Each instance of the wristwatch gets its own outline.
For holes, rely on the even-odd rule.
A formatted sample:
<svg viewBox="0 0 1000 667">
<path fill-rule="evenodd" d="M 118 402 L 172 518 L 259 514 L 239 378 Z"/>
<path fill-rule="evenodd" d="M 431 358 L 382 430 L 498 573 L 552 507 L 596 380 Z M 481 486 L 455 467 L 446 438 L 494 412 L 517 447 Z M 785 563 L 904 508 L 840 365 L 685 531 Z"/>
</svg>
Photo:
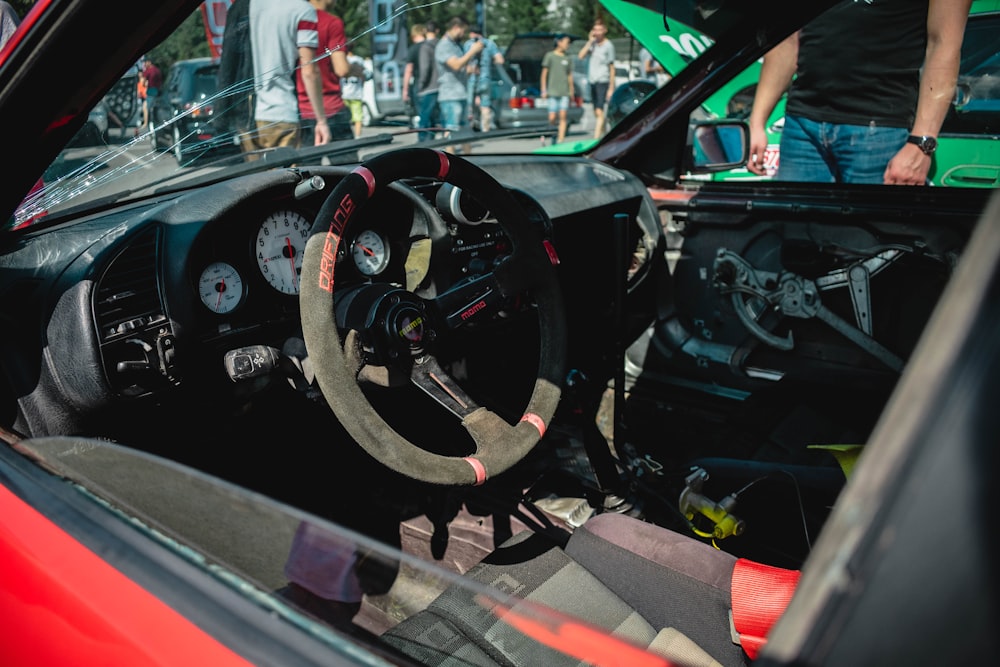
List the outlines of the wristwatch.
<svg viewBox="0 0 1000 667">
<path fill-rule="evenodd" d="M 924 154 L 930 156 L 937 150 L 937 138 L 930 136 L 909 135 L 906 142 L 914 144 L 919 147 Z"/>
</svg>

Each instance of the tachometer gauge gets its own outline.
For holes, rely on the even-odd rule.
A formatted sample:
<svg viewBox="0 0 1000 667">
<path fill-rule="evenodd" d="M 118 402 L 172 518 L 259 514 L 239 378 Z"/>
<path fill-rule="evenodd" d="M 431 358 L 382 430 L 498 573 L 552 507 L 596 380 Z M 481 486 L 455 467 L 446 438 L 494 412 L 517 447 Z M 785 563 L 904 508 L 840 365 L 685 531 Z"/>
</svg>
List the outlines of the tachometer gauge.
<svg viewBox="0 0 1000 667">
<path fill-rule="evenodd" d="M 280 292 L 291 295 L 298 294 L 303 254 L 312 223 L 302 214 L 288 210 L 274 212 L 267 216 L 260 226 L 256 238 L 255 249 L 258 265 L 264 277 L 270 285 Z"/>
<path fill-rule="evenodd" d="M 243 280 L 235 268 L 226 262 L 214 262 L 203 269 L 199 278 L 198 288 L 200 297 L 205 306 L 215 313 L 224 314 L 232 311 L 241 303 L 243 296 Z"/>
<path fill-rule="evenodd" d="M 385 269 L 389 262 L 389 248 L 381 235 L 372 230 L 364 230 L 357 235 L 352 246 L 352 256 L 356 267 L 363 275 L 372 276 L 377 274 Z"/>
</svg>

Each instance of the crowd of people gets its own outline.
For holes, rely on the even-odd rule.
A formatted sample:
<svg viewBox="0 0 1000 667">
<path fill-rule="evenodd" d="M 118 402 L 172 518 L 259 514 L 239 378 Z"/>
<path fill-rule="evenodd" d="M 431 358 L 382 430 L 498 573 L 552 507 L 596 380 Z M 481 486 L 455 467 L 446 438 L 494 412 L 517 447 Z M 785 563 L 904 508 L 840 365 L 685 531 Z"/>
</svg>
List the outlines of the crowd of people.
<svg viewBox="0 0 1000 667">
<path fill-rule="evenodd" d="M 766 138 L 763 125 L 780 97 L 789 94 L 778 177 L 783 180 L 839 180 L 855 182 L 924 183 L 950 96 L 936 93 L 953 89 L 969 0 L 928 0 L 926 4 L 887 0 L 877 6 L 845 2 L 781 44 L 765 57 L 750 118 L 750 171 L 761 174 Z M 362 126 L 361 85 L 371 74 L 350 50 L 342 19 L 330 13 L 333 0 L 272 0 L 266 3 L 235 0 L 228 11 L 219 87 L 232 89 L 235 81 L 255 80 L 250 108 L 241 103 L 233 106 L 253 110 L 238 125 L 250 150 L 287 145 L 317 144 L 358 136 Z M 450 137 L 476 126 L 483 132 L 494 127 L 492 91 L 496 68 L 504 63 L 503 51 L 476 26 L 457 15 L 440 32 L 434 21 L 413 25 L 402 85 L 402 97 L 418 131 L 418 141 Z M 569 104 L 577 94 L 573 74 L 573 57 L 585 61 L 596 139 L 607 131 L 607 106 L 616 88 L 615 47 L 601 18 L 596 19 L 582 48 L 570 54 L 570 35 L 558 35 L 541 62 L 540 98 L 544 100 L 557 143 L 566 140 Z M 852 27 L 859 19 L 869 23 L 888 17 L 907 24 L 901 33 L 915 38 L 894 42 L 898 70 L 871 73 L 863 64 L 882 60 L 860 47 L 850 49 L 853 61 L 845 65 L 843 45 L 855 39 Z M 898 102 L 888 106 L 896 115 L 874 117 L 866 98 L 851 91 L 873 89 L 898 92 Z M 645 48 L 640 52 L 641 76 L 660 87 L 670 76 Z M 910 72 L 903 85 L 897 72 Z M 157 76 L 141 77 L 147 86 Z M 839 101 L 831 112 L 830 99 Z"/>
<path fill-rule="evenodd" d="M 274 0 L 268 3 L 234 0 L 228 10 L 217 82 L 230 127 L 240 135 L 244 151 L 251 157 L 262 149 L 284 146 L 318 145 L 360 136 L 363 124 L 363 85 L 372 75 L 363 58 L 354 54 L 345 33 L 343 20 L 331 12 L 334 0 Z M 404 101 L 412 106 L 419 118 L 420 139 L 447 136 L 468 126 L 473 110 L 478 109 L 482 126 L 489 129 L 491 107 L 489 97 L 490 66 L 504 62 L 499 47 L 459 16 L 450 20 L 439 40 L 434 23 L 413 26 L 402 94 Z"/>
<path fill-rule="evenodd" d="M 363 123 L 362 84 L 373 76 L 362 60 L 351 52 L 342 19 L 331 12 L 334 0 L 273 0 L 267 3 L 233 0 L 227 12 L 218 81 L 229 126 L 240 135 L 244 151 L 251 156 L 259 150 L 281 146 L 315 145 L 360 136 Z M 474 127 L 487 132 L 495 126 L 492 92 L 497 68 L 505 63 L 502 49 L 483 32 L 483 28 L 456 15 L 440 31 L 433 21 L 412 25 L 402 85 L 402 100 L 413 119 L 419 141 L 448 137 Z M 566 140 L 568 103 L 578 92 L 574 88 L 569 35 L 561 35 L 544 59 L 541 89 L 558 142 Z M 578 58 L 587 59 L 595 121 L 594 137 L 600 137 L 605 130 L 604 109 L 614 87 L 614 47 L 601 20 L 597 20 Z"/>
<path fill-rule="evenodd" d="M 503 52 L 494 41 L 486 36 L 481 26 L 471 25 L 462 17 L 453 17 L 439 39 L 437 25 L 432 21 L 412 26 L 410 33 L 411 44 L 404 72 L 403 99 L 415 121 L 420 141 L 446 136 L 477 124 L 480 131 L 489 131 L 495 124 L 491 84 L 497 78 L 493 69 L 505 63 Z M 550 125 L 556 129 L 556 143 L 564 141 L 567 133 L 568 111 L 571 101 L 580 92 L 575 89 L 573 73 L 573 54 L 569 54 L 570 34 L 558 34 L 551 49 L 542 60 L 540 96 L 545 101 Z M 602 20 L 596 19 L 588 39 L 576 57 L 588 63 L 588 77 L 594 112 L 594 137 L 599 138 L 606 130 L 605 109 L 615 86 L 615 47 Z"/>
<path fill-rule="evenodd" d="M 218 79 L 223 111 L 230 127 L 241 136 L 242 147 L 250 159 L 260 150 L 274 147 L 319 145 L 360 136 L 363 116 L 361 93 L 364 79 L 371 76 L 362 59 L 353 54 L 347 39 L 342 18 L 332 13 L 334 0 L 272 0 L 266 3 L 234 0 L 228 9 Z"/>
<path fill-rule="evenodd" d="M 432 21 L 414 26 L 410 33 L 412 45 L 408 53 L 404 74 L 403 93 L 404 103 L 413 110 L 419 131 L 417 140 L 424 141 L 440 136 L 447 137 L 478 122 L 480 130 L 489 131 L 494 120 L 491 95 L 493 76 L 492 68 L 503 64 L 504 58 L 501 50 L 494 41 L 485 36 L 481 26 L 471 26 L 463 17 L 457 16 L 450 19 L 439 39 L 437 24 Z"/>
<path fill-rule="evenodd" d="M 765 175 L 766 122 L 781 97 L 788 94 L 777 177 L 781 180 L 924 184 L 956 80 L 965 24 L 971 0 L 886 0 L 877 4 L 845 1 L 775 47 L 764 59 L 748 122 L 750 131 L 748 171 Z M 222 108 L 248 154 L 271 147 L 313 145 L 360 136 L 363 123 L 362 84 L 373 75 L 352 51 L 341 18 L 332 13 L 334 0 L 234 0 L 228 9 L 219 74 Z M 492 94 L 495 68 L 504 64 L 503 51 L 477 26 L 456 15 L 439 35 L 434 21 L 413 25 L 401 95 L 418 128 L 418 139 L 447 138 L 477 124 L 482 132 L 494 127 Z M 615 47 L 599 17 L 575 57 L 585 62 L 594 119 L 593 137 L 600 138 L 607 130 L 607 106 L 616 88 Z M 569 34 L 559 34 L 541 62 L 540 92 L 558 143 L 566 139 L 569 105 L 576 94 Z M 149 110 L 163 83 L 162 72 L 148 55 L 139 66 L 138 87 L 143 127 L 150 125 Z M 640 52 L 641 76 L 660 87 L 670 76 L 645 47 Z M 893 23 L 895 37 L 879 43 L 862 40 L 853 26 Z M 20 20 L 9 4 L 0 0 L 0 46 L 10 37 Z M 864 91 L 878 90 L 892 97 L 874 109 Z M 894 68 L 887 70 L 871 67 L 890 51 Z"/>
<path fill-rule="evenodd" d="M 798 33 L 793 34 L 765 57 L 749 121 L 750 145 L 748 171 L 764 174 L 763 159 L 767 140 L 764 125 L 779 99 L 788 94 L 777 179 L 784 180 L 899 184 L 925 184 L 943 119 L 948 111 L 956 81 L 965 24 L 971 0 L 885 0 L 879 3 L 842 2 Z M 434 135 L 429 128 L 443 127 L 446 134 L 459 128 L 475 114 L 474 100 L 478 100 L 481 129 L 490 128 L 488 88 L 476 83 L 494 62 L 503 63 L 501 52 L 475 27 L 467 32 L 471 38 L 462 44 L 467 28 L 464 20 L 454 19 L 439 42 L 431 26 L 417 27 L 424 40 L 414 54 L 434 54 L 412 58 L 417 97 L 426 103 L 416 105 L 424 139 Z M 608 130 L 607 107 L 616 88 L 615 49 L 604 23 L 599 17 L 575 57 L 585 61 L 594 119 L 593 138 L 599 138 Z M 556 142 L 565 141 L 569 101 L 576 95 L 569 35 L 557 35 L 552 49 L 542 59 L 540 93 L 547 106 L 549 124 L 557 129 Z M 645 47 L 640 52 L 640 77 L 660 88 L 670 76 Z M 855 28 L 857 24 L 895 26 L 883 41 L 866 40 Z M 884 96 L 885 104 L 873 106 L 867 94 L 874 89 Z M 871 65 L 891 61 L 889 70 Z"/>
</svg>

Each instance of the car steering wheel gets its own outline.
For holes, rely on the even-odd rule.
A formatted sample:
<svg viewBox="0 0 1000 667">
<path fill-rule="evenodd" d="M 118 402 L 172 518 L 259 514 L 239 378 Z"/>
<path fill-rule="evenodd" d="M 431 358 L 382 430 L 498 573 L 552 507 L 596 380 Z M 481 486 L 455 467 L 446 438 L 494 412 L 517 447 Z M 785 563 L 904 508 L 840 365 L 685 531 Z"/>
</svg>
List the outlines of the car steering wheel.
<svg viewBox="0 0 1000 667">
<path fill-rule="evenodd" d="M 542 438 L 559 402 L 564 374 L 566 329 L 563 302 L 554 267 L 555 254 L 508 191 L 482 169 L 457 156 L 426 148 L 408 148 L 374 157 L 353 170 L 337 184 L 318 213 L 303 255 L 300 301 L 303 335 L 319 386 L 329 406 L 351 436 L 376 460 L 405 476 L 431 483 L 450 485 L 479 485 L 523 459 Z M 512 252 L 486 274 L 460 283 L 428 300 L 396 285 L 383 282 L 344 286 L 336 281 L 337 259 L 346 254 L 353 223 L 366 202 L 399 178 L 436 178 L 469 192 L 493 214 L 511 242 Z M 523 416 L 514 426 L 474 401 L 444 370 L 433 355 L 436 333 L 460 328 L 472 321 L 493 316 L 514 298 L 526 292 L 534 301 L 539 321 L 539 365 L 535 384 Z M 377 412 L 358 384 L 364 380 L 390 386 L 402 375 L 432 395 L 459 419 L 476 447 L 468 456 L 448 456 L 427 451 L 398 434 Z"/>
</svg>

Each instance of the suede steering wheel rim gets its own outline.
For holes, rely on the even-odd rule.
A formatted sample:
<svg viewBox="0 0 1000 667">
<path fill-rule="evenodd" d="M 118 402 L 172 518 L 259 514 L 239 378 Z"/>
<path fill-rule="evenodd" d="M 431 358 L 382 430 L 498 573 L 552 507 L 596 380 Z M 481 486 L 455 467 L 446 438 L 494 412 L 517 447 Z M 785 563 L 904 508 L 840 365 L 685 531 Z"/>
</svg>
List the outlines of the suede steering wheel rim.
<svg viewBox="0 0 1000 667">
<path fill-rule="evenodd" d="M 374 458 L 394 471 L 414 479 L 441 485 L 478 485 L 510 468 L 526 456 L 544 435 L 559 402 L 564 374 L 566 332 L 562 298 L 554 267 L 554 251 L 544 243 L 515 199 L 493 177 L 463 158 L 427 148 L 408 148 L 371 158 L 343 178 L 331 192 L 316 217 L 303 257 L 299 299 L 304 339 L 318 383 L 330 408 L 351 436 Z M 490 316 L 506 296 L 529 292 L 538 314 L 540 343 L 538 373 L 523 417 L 513 425 L 461 393 L 461 423 L 471 437 L 475 450 L 467 456 L 447 456 L 427 451 L 398 434 L 374 409 L 359 385 L 359 375 L 367 364 L 361 342 L 364 333 L 349 327 L 340 339 L 335 298 L 337 261 L 352 237 L 352 224 L 365 203 L 397 179 L 414 177 L 440 179 L 473 194 L 495 217 L 511 242 L 512 254 L 472 287 L 458 288 L 429 302 L 399 289 L 391 294 L 393 306 L 388 296 L 378 300 L 382 322 L 387 313 L 396 326 L 382 326 L 377 335 L 388 336 L 390 345 L 424 343 L 433 337 L 421 337 L 435 326 L 461 327 L 465 318 Z M 434 369 L 434 381 L 461 391 L 444 373 L 431 354 L 425 354 L 408 371 L 415 383 L 419 364 Z M 459 312 L 459 317 L 441 318 L 441 313 Z"/>
</svg>

